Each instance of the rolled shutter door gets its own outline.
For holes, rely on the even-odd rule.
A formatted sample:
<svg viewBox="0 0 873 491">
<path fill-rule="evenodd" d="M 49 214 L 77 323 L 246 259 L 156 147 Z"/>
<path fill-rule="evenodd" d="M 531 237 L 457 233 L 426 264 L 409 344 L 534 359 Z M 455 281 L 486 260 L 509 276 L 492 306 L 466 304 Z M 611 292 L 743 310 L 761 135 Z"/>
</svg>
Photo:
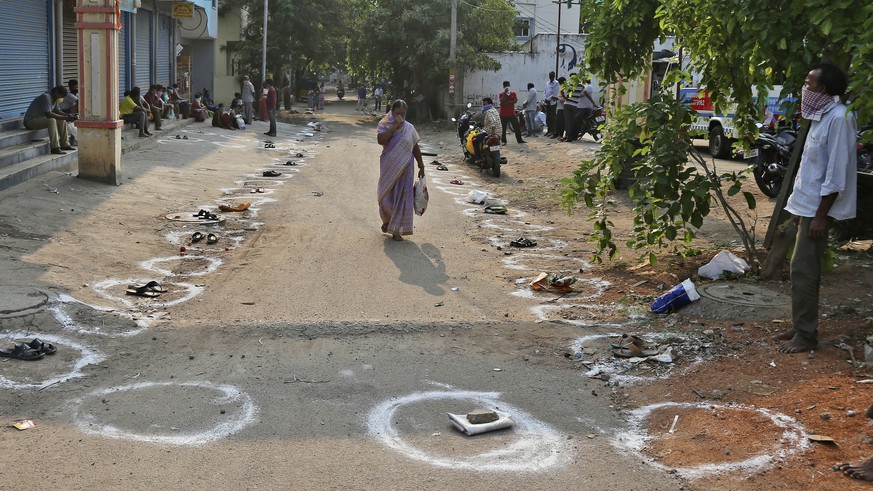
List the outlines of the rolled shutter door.
<svg viewBox="0 0 873 491">
<path fill-rule="evenodd" d="M 171 71 L 171 54 L 172 44 L 171 40 L 172 34 L 172 20 L 170 16 L 163 15 L 159 15 L 158 33 L 157 66 L 156 83 L 163 85 L 172 84 Z"/>
<path fill-rule="evenodd" d="M 63 12 L 64 17 L 63 28 L 63 62 L 62 66 L 63 70 L 63 82 L 66 86 L 68 80 L 73 79 L 79 80 L 78 53 L 78 36 L 77 29 L 73 26 L 76 21 L 76 16 L 73 10 L 73 5 L 69 2 L 65 2 Z"/>
<path fill-rule="evenodd" d="M 0 5 L 0 72 L 0 119 L 20 117 L 27 109 L 31 101 L 51 86 L 49 59 L 50 41 L 47 6 L 45 0 L 21 0 L 11 1 L 3 0 Z"/>
<path fill-rule="evenodd" d="M 136 21 L 136 33 L 135 50 L 136 54 L 135 81 L 135 85 L 140 87 L 143 94 L 147 91 L 148 87 L 152 82 L 151 65 L 151 60 L 152 46 L 151 42 L 152 36 L 152 12 L 143 9 L 139 9 L 135 15 Z"/>
<path fill-rule="evenodd" d="M 129 40 L 128 42 L 129 32 L 130 14 L 127 12 L 122 12 L 121 19 L 122 28 L 119 32 L 118 45 L 118 65 L 119 87 L 119 97 L 122 97 L 123 93 L 130 88 L 128 76 L 130 62 L 129 59 Z"/>
</svg>

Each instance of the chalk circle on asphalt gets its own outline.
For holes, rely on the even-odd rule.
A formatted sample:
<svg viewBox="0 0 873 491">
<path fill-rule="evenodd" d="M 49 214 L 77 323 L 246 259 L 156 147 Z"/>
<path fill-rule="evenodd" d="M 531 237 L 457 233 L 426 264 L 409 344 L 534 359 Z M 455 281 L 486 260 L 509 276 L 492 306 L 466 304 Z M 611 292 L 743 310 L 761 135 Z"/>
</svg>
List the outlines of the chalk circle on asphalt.
<svg viewBox="0 0 873 491">
<path fill-rule="evenodd" d="M 249 395 L 232 385 L 220 385 L 205 381 L 185 382 L 144 382 L 97 390 L 71 402 L 74 424 L 85 433 L 115 439 L 122 439 L 150 443 L 183 446 L 196 446 L 225 438 L 256 422 L 259 410 Z"/>
<path fill-rule="evenodd" d="M 389 399 L 376 405 L 369 413 L 367 422 L 368 433 L 380 443 L 409 458 L 427 463 L 437 467 L 476 471 L 505 472 L 540 472 L 568 463 L 572 457 L 573 449 L 555 429 L 524 411 L 500 400 L 499 392 L 455 391 L 428 391 Z M 449 410 L 465 411 L 479 407 L 497 409 L 508 414 L 515 423 L 513 428 L 493 433 L 467 437 L 453 429 L 446 415 Z M 431 426 L 401 431 L 398 425 L 400 421 L 420 427 L 422 421 L 435 421 Z M 404 417 L 403 412 L 414 412 L 415 416 Z M 442 401 L 454 401 L 448 405 Z M 438 438 L 433 433 L 441 433 Z M 428 412 L 424 418 L 422 412 Z"/>
<path fill-rule="evenodd" d="M 766 409 L 742 405 L 717 405 L 703 402 L 697 403 L 663 402 L 642 407 L 630 412 L 629 428 L 621 430 L 612 440 L 612 444 L 618 449 L 631 451 L 649 464 L 661 470 L 674 472 L 688 479 L 698 478 L 706 475 L 736 471 L 755 472 L 765 468 L 778 460 L 782 460 L 792 454 L 803 451 L 808 448 L 808 436 L 803 427 L 797 420 L 781 413 L 772 412 Z M 685 467 L 672 467 L 656 461 L 642 451 L 654 438 L 646 429 L 646 420 L 652 413 L 665 408 L 689 408 L 707 411 L 745 411 L 758 414 L 765 419 L 770 421 L 775 427 L 782 430 L 779 442 L 755 455 L 739 460 Z M 677 428 L 681 427 L 682 419 L 679 418 Z M 713 419 L 716 426 L 718 420 Z M 756 421 L 755 425 L 762 424 Z"/>
<path fill-rule="evenodd" d="M 50 334 L 34 332 L 16 331 L 2 334 L 3 344 L 10 347 L 13 342 L 29 342 L 36 338 L 47 344 L 53 344 L 58 350 L 55 354 L 45 355 L 42 359 L 23 362 L 4 363 L 0 369 L 0 387 L 11 389 L 41 389 L 84 376 L 82 369 L 87 366 L 97 364 L 106 359 L 105 355 L 98 350 L 65 337 Z"/>
<path fill-rule="evenodd" d="M 138 278 L 116 279 L 112 278 L 92 284 L 92 289 L 102 297 L 122 304 L 129 308 L 134 308 L 141 306 L 152 308 L 164 308 L 180 304 L 195 298 L 204 291 L 204 287 L 189 283 L 181 282 L 160 282 L 167 292 L 157 297 L 142 297 L 124 294 L 129 284 L 147 283 L 155 278 Z"/>
<path fill-rule="evenodd" d="M 116 309 L 91 305 L 85 303 L 65 294 L 60 294 L 57 301 L 50 304 L 47 310 L 62 327 L 66 331 L 76 332 L 80 334 L 97 335 L 112 337 L 127 337 L 134 336 L 148 329 L 148 323 L 142 319 L 135 319 L 129 313 L 116 311 Z M 107 315 L 111 314 L 111 320 L 108 324 L 102 314 Z"/>
</svg>

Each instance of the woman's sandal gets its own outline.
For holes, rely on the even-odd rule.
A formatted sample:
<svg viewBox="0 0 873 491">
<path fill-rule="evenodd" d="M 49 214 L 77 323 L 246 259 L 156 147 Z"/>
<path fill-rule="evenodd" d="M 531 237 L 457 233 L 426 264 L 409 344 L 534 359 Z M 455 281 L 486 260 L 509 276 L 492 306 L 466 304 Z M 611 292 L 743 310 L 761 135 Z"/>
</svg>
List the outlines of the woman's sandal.
<svg viewBox="0 0 873 491">
<path fill-rule="evenodd" d="M 151 281 L 144 284 L 132 284 L 128 285 L 128 289 L 138 289 L 143 288 L 148 290 L 159 294 L 167 291 L 161 284 L 156 281 Z"/>
<path fill-rule="evenodd" d="M 125 291 L 127 295 L 139 296 L 149 298 L 157 297 L 161 294 L 152 290 L 144 285 L 138 288 L 129 288 Z"/>
<path fill-rule="evenodd" d="M 267 170 L 262 173 L 263 177 L 276 177 L 281 176 L 281 173 L 273 170 Z"/>
<path fill-rule="evenodd" d="M 527 248 L 536 246 L 538 242 L 536 242 L 524 237 L 521 237 L 518 239 L 510 242 L 510 246 L 521 248 Z"/>
<path fill-rule="evenodd" d="M 192 243 L 196 243 L 204 239 L 204 234 L 200 232 L 195 232 L 191 237 L 191 241 Z"/>
<path fill-rule="evenodd" d="M 223 204 L 218 206 L 220 210 L 226 212 L 241 212 L 247 210 L 251 205 L 251 203 L 241 203 L 233 205 L 229 205 Z"/>
<path fill-rule="evenodd" d="M 207 236 L 207 244 L 214 244 L 218 242 L 218 236 L 210 232 Z"/>
</svg>

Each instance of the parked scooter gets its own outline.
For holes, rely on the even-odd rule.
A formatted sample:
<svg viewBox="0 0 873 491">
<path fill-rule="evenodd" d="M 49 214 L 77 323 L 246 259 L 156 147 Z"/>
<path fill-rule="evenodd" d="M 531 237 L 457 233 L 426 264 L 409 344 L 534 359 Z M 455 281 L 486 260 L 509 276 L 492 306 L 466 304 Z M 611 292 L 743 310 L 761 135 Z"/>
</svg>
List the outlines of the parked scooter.
<svg viewBox="0 0 873 491">
<path fill-rule="evenodd" d="M 746 155 L 746 159 L 755 159 L 752 170 L 756 182 L 761 191 L 768 197 L 775 197 L 779 194 L 797 137 L 797 133 L 794 129 L 788 128 L 779 129 L 775 133 L 767 128 L 759 128 L 759 136 L 753 147 Z"/>
<path fill-rule="evenodd" d="M 477 164 L 480 170 L 490 170 L 494 177 L 499 177 L 501 173 L 501 165 L 506 164 L 506 158 L 500 155 L 500 135 L 490 135 L 485 132 L 481 124 L 472 120 L 473 114 L 472 103 L 467 102 L 466 110 L 457 120 L 457 129 L 460 143 L 464 156 L 465 161 L 472 164 Z M 479 145 L 481 159 L 476 162 L 474 145 Z"/>
</svg>

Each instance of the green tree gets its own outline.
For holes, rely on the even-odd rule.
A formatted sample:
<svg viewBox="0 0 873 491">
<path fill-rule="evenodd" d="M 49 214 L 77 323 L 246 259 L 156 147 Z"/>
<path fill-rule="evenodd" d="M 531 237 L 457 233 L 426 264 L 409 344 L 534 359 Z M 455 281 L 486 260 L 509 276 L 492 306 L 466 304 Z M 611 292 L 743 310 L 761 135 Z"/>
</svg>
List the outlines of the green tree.
<svg viewBox="0 0 873 491">
<path fill-rule="evenodd" d="M 354 26 L 349 36 L 347 68 L 352 75 L 361 79 L 390 79 L 389 92 L 393 95 L 404 95 L 412 88 L 427 97 L 432 106 L 438 105 L 438 94 L 447 88 L 449 68 L 451 0 L 425 0 L 417 2 L 402 0 L 352 0 L 350 8 Z M 465 0 L 458 2 L 457 20 L 456 56 L 460 75 L 461 69 L 498 68 L 498 64 L 482 52 L 507 50 L 515 45 L 512 28 L 517 12 L 506 0 Z"/>
<path fill-rule="evenodd" d="M 253 80 L 270 77 L 275 79 L 276 83 L 281 83 L 286 70 L 293 70 L 294 77 L 298 82 L 310 74 L 319 75 L 343 60 L 343 51 L 337 53 L 336 46 L 343 46 L 349 23 L 347 0 L 269 0 L 267 38 L 267 75 L 263 76 L 261 69 L 263 34 L 263 0 L 228 0 L 222 2 L 222 9 L 238 7 L 247 13 L 247 22 L 242 31 L 242 40 L 235 48 L 238 54 L 243 73 L 253 73 Z"/>
<path fill-rule="evenodd" d="M 853 106 L 868 116 L 873 110 L 873 94 L 870 81 L 873 70 L 873 4 L 866 0 L 777 0 L 769 3 L 750 0 L 583 0 L 582 16 L 592 24 L 586 46 L 586 59 L 590 70 L 607 83 L 643 77 L 649 72 L 654 42 L 672 34 L 700 77 L 700 85 L 709 90 L 717 112 L 725 110 L 730 102 L 736 103 L 736 126 L 741 134 L 756 135 L 755 121 L 759 119 L 762 108 L 753 95 L 753 88 L 763 95 L 777 83 L 784 84 L 783 94 L 797 94 L 811 65 L 824 58 L 848 69 Z M 702 178 L 694 172 L 686 173 L 688 158 L 678 158 L 677 153 L 692 154 L 692 162 L 703 163 L 687 139 L 690 119 L 683 104 L 669 103 L 662 97 L 654 97 L 651 101 L 635 105 L 611 122 L 611 133 L 625 141 L 606 144 L 596 159 L 583 163 L 573 177 L 566 181 L 565 204 L 569 207 L 581 200 L 605 213 L 609 206 L 609 195 L 619 174 L 629 174 L 638 187 L 628 194 L 640 213 L 637 234 L 627 245 L 653 250 L 676 239 L 687 245 L 716 201 L 722 205 L 721 189 L 727 186 L 729 195 L 739 192 L 741 176 L 734 174 L 717 175 L 712 169 L 703 169 Z M 613 256 L 617 248 L 611 233 L 611 223 L 600 215 L 595 215 L 595 235 L 599 255 Z M 653 165 L 665 179 L 654 195 L 649 187 Z M 691 188 L 699 195 L 694 199 L 683 198 Z M 750 207 L 755 201 L 746 193 Z M 653 208 L 661 211 L 646 215 Z"/>
</svg>

